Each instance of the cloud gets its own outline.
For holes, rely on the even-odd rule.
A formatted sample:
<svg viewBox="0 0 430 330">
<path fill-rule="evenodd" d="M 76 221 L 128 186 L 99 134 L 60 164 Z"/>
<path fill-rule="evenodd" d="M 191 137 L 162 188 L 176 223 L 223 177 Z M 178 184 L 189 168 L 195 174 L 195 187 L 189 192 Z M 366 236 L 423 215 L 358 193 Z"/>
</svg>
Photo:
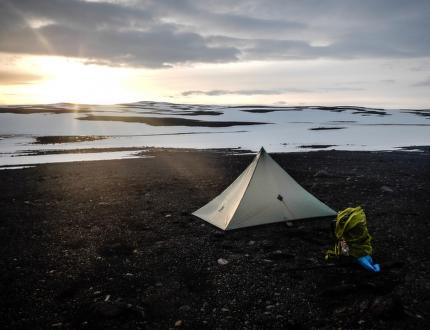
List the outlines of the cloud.
<svg viewBox="0 0 430 330">
<path fill-rule="evenodd" d="M 327 58 L 332 59 L 383 58 L 415 58 L 430 57 L 430 2 L 425 0 L 402 1 L 398 0 L 334 0 L 272 1 L 250 0 L 226 1 L 157 0 L 96 2 L 69 0 L 2 0 L 0 4 L 0 51 L 12 53 L 67 56 L 81 58 L 89 63 L 100 63 L 109 65 L 159 68 L 191 63 L 217 63 L 256 60 L 286 60 Z"/>
<path fill-rule="evenodd" d="M 33 82 L 42 79 L 42 77 L 37 75 L 32 74 L 24 73 L 9 71 L 0 71 L 0 85 L 15 85 L 32 83 Z"/>
<path fill-rule="evenodd" d="M 329 92 L 334 92 L 332 91 L 340 92 L 344 92 L 359 91 L 363 91 L 366 89 L 362 88 L 344 87 L 324 87 L 316 90 L 316 91 Z"/>
<path fill-rule="evenodd" d="M 424 80 L 416 83 L 411 85 L 414 87 L 425 87 L 430 86 L 430 76 L 428 77 L 426 77 L 428 78 Z"/>
<path fill-rule="evenodd" d="M 58 55 L 82 58 L 95 62 L 117 65 L 142 66 L 154 68 L 165 67 L 180 63 L 201 62 L 229 62 L 237 60 L 238 50 L 231 47 L 211 47 L 207 45 L 203 37 L 193 32 L 181 31 L 173 24 L 163 23 L 154 18 L 151 13 L 123 6 L 107 3 L 93 3 L 69 0 L 41 0 L 36 2 L 28 0 L 12 0 L 1 3 L 0 9 L 0 51 L 7 52 L 46 55 Z M 54 22 L 37 28 L 31 26 L 35 19 L 41 21 Z"/>
<path fill-rule="evenodd" d="M 234 90 L 210 90 L 206 91 L 198 90 L 194 90 L 186 91 L 182 92 L 182 96 L 205 95 L 210 96 L 233 95 L 248 95 L 246 96 L 255 95 L 280 95 L 285 94 L 290 92 L 293 93 L 305 93 L 309 90 L 300 89 L 296 89 L 292 88 L 293 89 L 264 89 L 260 90 L 256 89 Z"/>
<path fill-rule="evenodd" d="M 210 96 L 233 95 L 243 95 L 247 96 L 256 95 L 281 95 L 291 93 L 300 93 L 323 92 L 341 92 L 362 91 L 366 90 L 362 88 L 342 87 L 321 87 L 323 88 L 307 89 L 295 88 L 273 89 L 254 89 L 232 90 L 215 89 L 213 90 L 191 90 L 182 92 L 181 95 L 184 96 L 203 95 Z"/>
</svg>

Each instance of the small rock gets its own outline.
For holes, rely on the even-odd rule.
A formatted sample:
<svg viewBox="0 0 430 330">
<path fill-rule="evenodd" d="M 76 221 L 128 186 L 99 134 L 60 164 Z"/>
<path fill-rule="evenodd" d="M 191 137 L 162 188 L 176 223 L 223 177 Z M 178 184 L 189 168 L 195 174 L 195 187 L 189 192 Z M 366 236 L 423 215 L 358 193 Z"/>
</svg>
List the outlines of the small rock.
<svg viewBox="0 0 430 330">
<path fill-rule="evenodd" d="M 317 171 L 314 175 L 314 177 L 328 177 L 330 176 L 328 172 L 325 170 L 321 170 Z"/>
<path fill-rule="evenodd" d="M 382 192 L 391 193 L 395 192 L 393 191 L 394 190 L 390 188 L 390 187 L 383 185 L 385 186 L 383 186 L 380 188 Z"/>
<path fill-rule="evenodd" d="M 179 310 L 183 312 L 187 312 L 191 310 L 191 307 L 188 305 L 184 305 L 180 307 L 179 306 Z"/>
<path fill-rule="evenodd" d="M 248 245 L 253 246 L 251 245 L 255 245 L 256 242 L 253 240 L 252 240 L 248 242 Z"/>
<path fill-rule="evenodd" d="M 287 227 L 293 227 L 293 223 L 290 221 L 286 221 L 285 223 Z"/>
<path fill-rule="evenodd" d="M 266 256 L 271 260 L 277 260 L 290 259 L 294 258 L 294 255 L 285 253 L 281 250 L 276 250 Z"/>
<path fill-rule="evenodd" d="M 229 312 L 230 310 L 228 308 L 224 307 L 220 309 L 222 310 L 220 311 L 225 312 Z"/>
<path fill-rule="evenodd" d="M 175 323 L 175 327 L 181 327 L 183 325 L 183 321 L 181 320 L 177 320 Z"/>
<path fill-rule="evenodd" d="M 165 218 L 167 218 L 171 217 L 171 214 L 167 214 L 166 213 Z"/>
<path fill-rule="evenodd" d="M 221 265 L 226 265 L 230 262 L 229 261 L 223 258 L 219 258 L 217 261 L 218 264 Z"/>
<path fill-rule="evenodd" d="M 341 314 L 346 311 L 346 307 L 338 307 L 340 308 L 336 308 L 334 311 L 334 314 Z"/>
<path fill-rule="evenodd" d="M 62 326 L 62 322 L 57 322 L 59 323 L 55 323 L 50 326 L 54 327 L 61 327 Z"/>
<path fill-rule="evenodd" d="M 275 245 L 274 244 L 272 241 L 268 240 L 263 240 L 261 244 L 263 248 L 267 248 L 265 249 L 271 248 Z"/>
<path fill-rule="evenodd" d="M 362 301 L 359 305 L 360 314 L 361 313 L 362 313 L 368 308 L 369 302 L 366 300 Z"/>
</svg>

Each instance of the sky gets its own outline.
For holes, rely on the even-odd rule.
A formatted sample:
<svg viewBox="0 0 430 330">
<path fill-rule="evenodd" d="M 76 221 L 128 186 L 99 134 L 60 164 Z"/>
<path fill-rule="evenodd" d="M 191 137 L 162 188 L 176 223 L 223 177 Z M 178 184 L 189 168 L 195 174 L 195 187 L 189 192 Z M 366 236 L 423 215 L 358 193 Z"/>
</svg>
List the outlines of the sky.
<svg viewBox="0 0 430 330">
<path fill-rule="evenodd" d="M 63 102 L 105 104 L 145 101 L 159 101 L 183 103 L 227 104 L 313 105 L 353 105 L 392 108 L 430 108 L 430 0 L 267 0 L 133 0 L 89 1 L 67 0 L 0 0 L 0 104 L 58 103 Z"/>
</svg>

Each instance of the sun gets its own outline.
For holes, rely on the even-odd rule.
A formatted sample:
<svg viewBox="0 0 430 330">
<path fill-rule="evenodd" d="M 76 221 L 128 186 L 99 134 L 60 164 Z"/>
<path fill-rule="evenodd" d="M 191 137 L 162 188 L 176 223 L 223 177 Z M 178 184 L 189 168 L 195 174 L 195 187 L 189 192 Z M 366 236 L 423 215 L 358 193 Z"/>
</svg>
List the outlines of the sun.
<svg viewBox="0 0 430 330">
<path fill-rule="evenodd" d="M 109 104 L 128 99 L 130 96 L 123 87 L 126 74 L 116 69 L 98 65 L 88 65 L 76 60 L 62 58 L 53 60 L 48 58 L 41 59 L 41 66 L 44 68 L 47 78 L 43 83 L 39 85 L 41 96 L 44 95 L 55 98 L 62 102 L 66 101 L 76 103 Z"/>
<path fill-rule="evenodd" d="M 14 92 L 26 96 L 28 100 L 34 103 L 50 103 L 63 102 L 93 104 L 110 104 L 140 100 L 147 98 L 146 92 L 142 89 L 138 90 L 128 88 L 130 78 L 133 74 L 130 69 L 124 68 L 116 68 L 102 65 L 92 64 L 88 64 L 81 60 L 69 58 L 52 56 L 26 56 L 18 65 L 21 70 L 39 75 L 42 79 L 34 83 L 21 85 L 16 87 Z"/>
</svg>

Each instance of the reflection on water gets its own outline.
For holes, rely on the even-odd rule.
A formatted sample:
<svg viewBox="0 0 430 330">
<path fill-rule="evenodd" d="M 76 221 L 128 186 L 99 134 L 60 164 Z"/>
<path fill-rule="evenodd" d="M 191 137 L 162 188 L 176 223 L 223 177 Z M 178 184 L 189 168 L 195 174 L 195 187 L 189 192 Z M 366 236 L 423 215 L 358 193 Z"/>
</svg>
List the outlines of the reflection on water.
<svg viewBox="0 0 430 330">
<path fill-rule="evenodd" d="M 394 150 L 400 147 L 419 145 L 428 145 L 430 140 L 430 110 L 402 110 L 372 109 L 357 107 L 280 107 L 246 106 L 235 107 L 202 105 L 186 105 L 150 102 L 106 106 L 84 105 L 81 112 L 69 110 L 76 109 L 76 105 L 66 104 L 28 106 L 0 107 L 0 165 L 21 165 L 60 162 L 113 159 L 128 157 L 136 157 L 136 150 L 104 152 L 96 152 L 103 148 L 133 148 L 158 147 L 193 148 L 237 148 L 257 150 L 264 145 L 269 152 L 286 152 L 336 149 L 341 150 Z M 60 154 L 58 150 L 73 150 L 75 149 L 94 149 L 94 152 Z M 58 153 L 40 155 L 41 151 L 54 151 Z M 89 115 L 92 120 L 81 120 Z M 90 137 L 104 137 L 101 139 L 94 139 Z"/>
<path fill-rule="evenodd" d="M 118 151 L 116 152 L 104 152 L 82 153 L 55 154 L 43 155 L 15 155 L 12 157 L 0 157 L 1 162 L 0 165 L 0 169 L 12 169 L 8 166 L 16 166 L 11 168 L 16 170 L 17 166 L 23 164 L 27 165 L 31 165 L 47 163 L 61 163 L 66 162 L 89 161 L 105 160 L 116 159 L 133 158 L 144 157 L 149 157 L 145 156 L 137 155 L 136 152 L 128 151 Z M 22 166 L 22 168 L 26 168 L 28 166 Z"/>
<path fill-rule="evenodd" d="M 23 169 L 35 167 L 33 166 L 0 166 L 0 170 L 12 170 Z"/>
</svg>

